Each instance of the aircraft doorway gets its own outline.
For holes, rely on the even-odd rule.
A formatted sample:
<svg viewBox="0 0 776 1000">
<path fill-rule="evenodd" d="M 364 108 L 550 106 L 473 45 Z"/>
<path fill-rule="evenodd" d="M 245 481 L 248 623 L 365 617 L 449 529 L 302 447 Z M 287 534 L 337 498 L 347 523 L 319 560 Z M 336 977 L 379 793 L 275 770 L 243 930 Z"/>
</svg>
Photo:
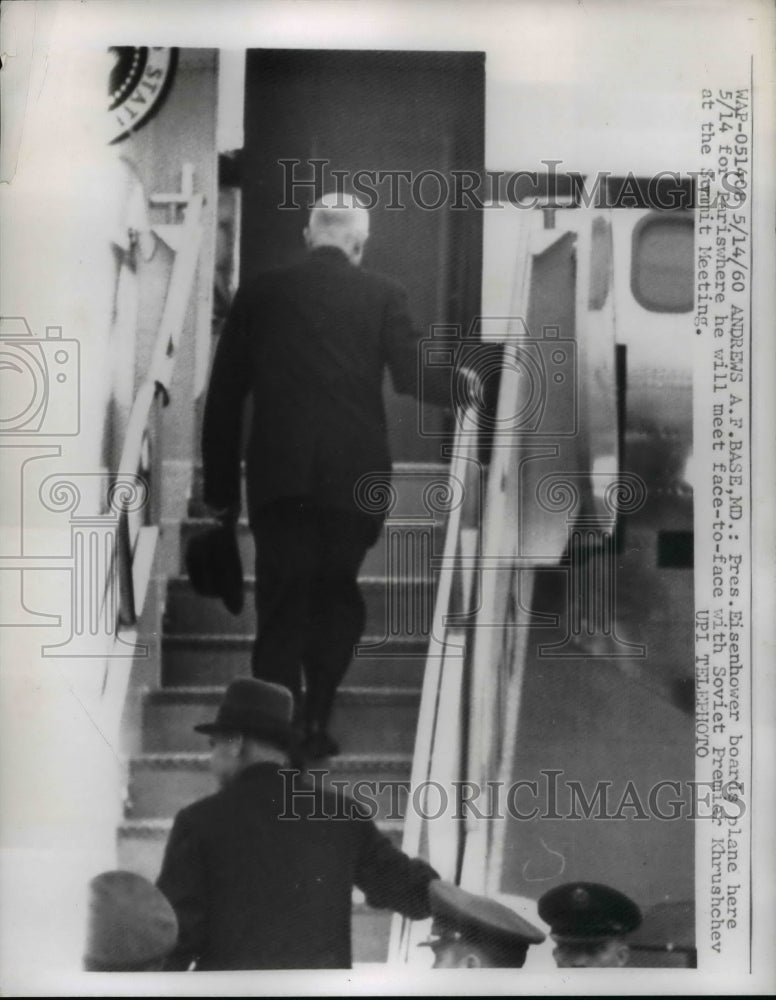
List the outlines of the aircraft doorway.
<svg viewBox="0 0 776 1000">
<path fill-rule="evenodd" d="M 312 181 L 311 187 L 295 186 L 290 195 L 305 206 L 344 176 L 344 189 L 354 190 L 350 182 L 357 171 L 396 173 L 375 187 L 380 198 L 371 210 L 371 234 L 363 264 L 399 281 L 407 291 L 414 321 L 421 332 L 440 322 L 467 325 L 477 313 L 480 293 L 482 213 L 473 208 L 453 210 L 453 193 L 437 208 L 428 207 L 440 200 L 441 187 L 433 172 L 448 180 L 454 170 L 482 172 L 484 151 L 484 57 L 481 53 L 273 50 L 248 50 L 246 62 L 245 144 L 241 159 L 243 198 L 241 281 L 257 270 L 289 264 L 300 254 L 307 211 L 279 208 L 289 196 L 289 182 Z M 428 408 L 423 419 L 424 429 L 432 429 L 431 437 L 419 435 L 418 404 L 411 398 L 398 396 L 389 384 L 385 397 L 393 458 L 400 461 L 440 461 L 440 436 L 450 418 L 443 410 Z M 413 196 L 412 180 L 423 171 L 429 172 L 419 192 L 420 205 Z M 323 169 L 310 163 L 324 160 Z"/>
</svg>

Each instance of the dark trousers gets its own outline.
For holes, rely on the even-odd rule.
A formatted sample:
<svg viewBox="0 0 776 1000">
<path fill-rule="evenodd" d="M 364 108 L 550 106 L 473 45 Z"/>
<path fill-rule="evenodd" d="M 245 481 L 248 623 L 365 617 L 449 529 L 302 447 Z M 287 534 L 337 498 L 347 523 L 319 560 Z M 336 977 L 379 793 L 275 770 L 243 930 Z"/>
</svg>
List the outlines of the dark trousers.
<svg viewBox="0 0 776 1000">
<path fill-rule="evenodd" d="M 302 674 L 306 685 L 304 724 L 326 728 L 336 692 L 346 671 L 365 625 L 365 605 L 356 580 L 363 556 L 379 535 L 379 524 L 364 514 L 317 506 L 303 499 L 287 498 L 268 505 L 253 513 L 251 526 L 256 546 L 256 601 L 258 628 L 252 658 L 254 677 L 282 684 L 291 689 L 298 710 L 301 705 Z"/>
</svg>

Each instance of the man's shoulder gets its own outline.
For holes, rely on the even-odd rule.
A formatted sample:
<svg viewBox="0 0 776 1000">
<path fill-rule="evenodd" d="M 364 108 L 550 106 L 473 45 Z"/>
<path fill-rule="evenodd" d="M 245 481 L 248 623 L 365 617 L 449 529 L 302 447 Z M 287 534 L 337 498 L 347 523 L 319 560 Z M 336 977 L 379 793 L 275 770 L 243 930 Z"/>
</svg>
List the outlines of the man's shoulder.
<svg viewBox="0 0 776 1000">
<path fill-rule="evenodd" d="M 357 798 L 338 785 L 331 786 L 321 781 L 319 771 L 306 772 L 286 770 L 283 794 L 286 812 L 292 811 L 301 818 L 317 820 L 356 821 L 360 824 L 373 821 L 377 814 L 377 801 L 368 794 L 368 790 Z"/>
<path fill-rule="evenodd" d="M 399 281 L 385 274 L 365 268 L 360 268 L 359 272 L 363 279 L 383 291 L 386 295 L 398 297 L 404 297 L 406 293 L 405 289 Z"/>
<path fill-rule="evenodd" d="M 223 789 L 202 798 L 179 810 L 175 818 L 175 823 L 180 827 L 201 827 L 221 815 L 225 800 L 225 793 Z"/>
<path fill-rule="evenodd" d="M 245 276 L 240 282 L 239 291 L 246 296 L 251 296 L 276 287 L 286 281 L 295 279 L 301 269 L 301 262 L 286 265 L 254 270 Z"/>
<path fill-rule="evenodd" d="M 175 823 L 181 831 L 192 830 L 203 833 L 209 830 L 217 830 L 222 828 L 227 818 L 236 819 L 254 811 L 257 803 L 266 804 L 266 796 L 256 794 L 256 789 L 242 782 L 234 782 L 227 786 L 182 808 L 176 815 Z"/>
<path fill-rule="evenodd" d="M 251 307 L 279 299 L 284 302 L 289 297 L 301 294 L 323 273 L 326 277 L 326 287 L 336 296 L 365 295 L 371 299 L 401 307 L 406 301 L 406 291 L 399 281 L 387 275 L 367 268 L 351 266 L 319 267 L 307 257 L 287 265 L 269 269 L 257 270 L 242 280 L 238 293 L 244 304 Z"/>
<path fill-rule="evenodd" d="M 377 813 L 377 802 L 366 793 L 356 798 L 337 785 L 331 786 L 320 779 L 320 775 L 291 768 L 285 768 L 256 776 L 255 780 L 248 782 L 237 782 L 181 809 L 176 816 L 176 823 L 183 828 L 204 828 L 214 823 L 219 826 L 227 814 L 255 812 L 257 805 L 262 807 L 259 811 L 269 816 L 276 814 L 284 819 L 354 821 L 360 826 L 374 820 Z M 260 781 L 260 787 L 256 787 L 256 780 Z"/>
</svg>

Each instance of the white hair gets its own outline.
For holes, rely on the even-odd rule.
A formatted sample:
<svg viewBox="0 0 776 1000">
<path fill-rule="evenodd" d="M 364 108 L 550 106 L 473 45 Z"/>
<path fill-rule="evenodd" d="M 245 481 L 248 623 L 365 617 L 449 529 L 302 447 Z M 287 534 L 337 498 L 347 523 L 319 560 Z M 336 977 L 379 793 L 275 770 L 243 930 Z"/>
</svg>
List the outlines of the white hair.
<svg viewBox="0 0 776 1000">
<path fill-rule="evenodd" d="M 320 246 L 331 245 L 339 247 L 351 257 L 356 256 L 359 263 L 364 246 L 369 234 L 369 214 L 353 195 L 340 192 L 326 194 L 317 200 L 311 211 L 308 226 L 305 232 L 308 246 L 312 248 Z"/>
</svg>

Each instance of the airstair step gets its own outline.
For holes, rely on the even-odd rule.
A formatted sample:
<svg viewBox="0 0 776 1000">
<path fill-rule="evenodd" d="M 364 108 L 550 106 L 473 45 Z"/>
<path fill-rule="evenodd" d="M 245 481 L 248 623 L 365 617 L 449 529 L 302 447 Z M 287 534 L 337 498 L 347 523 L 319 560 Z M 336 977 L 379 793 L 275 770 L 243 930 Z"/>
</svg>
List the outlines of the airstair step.
<svg viewBox="0 0 776 1000">
<path fill-rule="evenodd" d="M 428 636 L 433 612 L 433 586 L 428 582 L 409 578 L 395 578 L 388 582 L 384 578 L 370 577 L 361 580 L 360 584 L 367 611 L 365 633 L 388 637 L 402 635 L 419 639 Z M 176 577 L 169 580 L 164 625 L 166 633 L 203 633 L 244 634 L 256 629 L 256 614 L 254 604 L 255 578 L 245 579 L 245 605 L 241 614 L 237 616 L 231 615 L 220 600 L 204 597 L 196 593 L 187 578 Z"/>
<path fill-rule="evenodd" d="M 383 753 L 412 752 L 420 699 L 420 691 L 406 688 L 362 688 L 346 687 L 338 692 L 330 727 L 345 754 L 364 752 Z M 194 725 L 212 720 L 225 692 L 223 686 L 168 688 L 146 692 L 144 699 L 144 748 L 149 752 L 202 751 L 205 738 L 194 730 Z"/>
<path fill-rule="evenodd" d="M 253 638 L 250 634 L 215 634 L 165 634 L 162 641 L 163 654 L 162 677 L 165 686 L 225 685 L 237 677 L 250 675 L 250 661 Z M 399 635 L 393 637 L 386 643 L 383 637 L 365 636 L 360 643 L 361 648 L 352 661 L 346 676 L 346 682 L 362 687 L 418 688 L 422 683 L 427 649 L 427 639 L 407 639 Z"/>
<path fill-rule="evenodd" d="M 445 521 L 443 517 L 436 520 L 414 518 L 406 516 L 400 520 L 395 519 L 383 527 L 380 535 L 375 543 L 367 552 L 361 567 L 361 576 L 386 576 L 399 559 L 405 563 L 410 559 L 417 575 L 432 576 L 434 571 L 432 561 L 441 557 L 443 553 L 445 532 Z M 189 517 L 180 526 L 180 564 L 177 571 L 185 574 L 185 553 L 189 539 L 213 527 L 215 522 L 209 517 Z M 246 519 L 241 519 L 237 526 L 237 541 L 244 572 L 253 572 L 255 553 L 254 542 Z M 400 535 L 401 543 L 397 540 Z"/>
<path fill-rule="evenodd" d="M 209 769 L 209 753 L 179 752 L 138 755 L 130 760 L 130 784 L 126 815 L 131 819 L 170 817 L 183 807 L 216 791 L 216 783 Z M 338 755 L 310 768 L 310 775 L 324 784 L 336 781 L 373 813 L 376 819 L 402 819 L 406 803 L 411 767 L 410 754 L 368 754 Z"/>
<path fill-rule="evenodd" d="M 392 491 L 396 500 L 390 511 L 390 517 L 415 516 L 424 513 L 434 513 L 438 504 L 439 494 L 433 492 L 447 485 L 449 470 L 448 464 L 433 462 L 395 462 L 390 480 Z M 202 467 L 197 465 L 194 470 L 192 486 L 192 497 L 189 503 L 189 511 L 192 516 L 207 516 L 208 510 L 202 500 Z M 376 483 L 372 488 L 375 500 L 379 500 L 383 488 L 381 483 Z M 246 502 L 243 477 L 242 511 L 246 511 Z"/>
</svg>

